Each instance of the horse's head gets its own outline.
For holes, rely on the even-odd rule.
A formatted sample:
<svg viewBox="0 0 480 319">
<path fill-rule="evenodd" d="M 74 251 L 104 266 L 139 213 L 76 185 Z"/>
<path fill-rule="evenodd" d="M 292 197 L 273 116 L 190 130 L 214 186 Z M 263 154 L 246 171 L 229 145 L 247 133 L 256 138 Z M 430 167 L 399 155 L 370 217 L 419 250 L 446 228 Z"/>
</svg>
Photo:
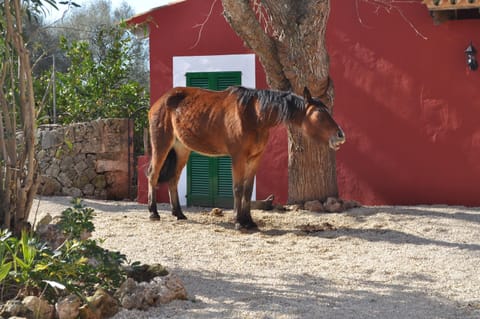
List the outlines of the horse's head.
<svg viewBox="0 0 480 319">
<path fill-rule="evenodd" d="M 303 133 L 307 136 L 317 141 L 325 142 L 329 144 L 330 148 L 337 150 L 339 149 L 341 144 L 345 143 L 346 139 L 344 132 L 332 117 L 330 109 L 318 99 L 312 97 L 308 89 L 305 87 L 304 92 L 305 114 L 301 126 Z"/>
</svg>

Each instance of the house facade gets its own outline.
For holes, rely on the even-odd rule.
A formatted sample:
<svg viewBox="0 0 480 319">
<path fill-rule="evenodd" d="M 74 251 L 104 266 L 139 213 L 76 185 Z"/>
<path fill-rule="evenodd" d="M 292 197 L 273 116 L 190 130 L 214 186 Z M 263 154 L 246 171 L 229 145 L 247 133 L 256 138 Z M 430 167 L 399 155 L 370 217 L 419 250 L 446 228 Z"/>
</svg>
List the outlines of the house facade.
<svg viewBox="0 0 480 319">
<path fill-rule="evenodd" d="M 480 179 L 480 127 L 477 120 L 480 110 L 480 71 L 471 70 L 466 63 L 465 49 L 471 44 L 480 48 L 479 19 L 474 15 L 457 14 L 461 10 L 454 10 L 454 15 L 438 24 L 421 0 L 384 6 L 372 1 L 341 0 L 332 2 L 327 32 L 327 45 L 331 61 L 330 74 L 335 86 L 335 118 L 346 132 L 347 141 L 337 153 L 337 172 L 340 197 L 356 200 L 366 205 L 389 204 L 447 204 L 480 205 L 476 182 Z M 142 32 L 146 30 L 150 43 L 151 103 L 173 86 L 196 86 L 219 90 L 237 83 L 247 87 L 266 88 L 265 73 L 253 52 L 246 48 L 224 19 L 221 1 L 203 0 L 185 0 L 132 17 L 128 22 Z M 229 159 L 207 159 L 193 155 L 182 176 L 179 189 L 183 204 L 221 206 L 231 191 L 231 178 L 228 174 Z M 269 143 L 256 177 L 254 196 L 261 199 L 273 194 L 278 202 L 285 203 L 287 199 L 288 180 L 287 163 L 288 155 L 286 130 L 282 126 L 272 130 Z M 144 174 L 147 158 L 139 160 L 139 182 L 138 197 L 140 202 L 146 202 L 146 180 Z M 165 188 L 159 187 L 158 196 L 162 201 L 169 201 Z"/>
</svg>

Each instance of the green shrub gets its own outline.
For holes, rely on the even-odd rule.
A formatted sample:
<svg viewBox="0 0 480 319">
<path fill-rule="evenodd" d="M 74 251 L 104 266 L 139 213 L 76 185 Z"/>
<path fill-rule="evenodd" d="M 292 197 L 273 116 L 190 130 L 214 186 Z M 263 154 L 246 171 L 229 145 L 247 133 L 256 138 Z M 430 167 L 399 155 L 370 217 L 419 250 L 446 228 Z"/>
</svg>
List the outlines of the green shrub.
<svg viewBox="0 0 480 319">
<path fill-rule="evenodd" d="M 111 292 L 115 291 L 125 279 L 126 275 L 121 266 L 127 261 L 125 255 L 107 250 L 99 246 L 99 241 L 90 239 L 80 240 L 80 234 L 85 231 L 94 231 L 94 226 L 92 221 L 94 214 L 93 209 L 84 207 L 80 200 L 73 200 L 73 208 L 69 208 L 62 212 L 59 228 L 66 233 L 68 239 L 57 249 L 53 250 L 44 243 L 39 242 L 35 236 L 26 232 L 22 233 L 21 237 L 17 238 L 7 231 L 0 232 L 0 290 L 5 294 L 0 296 L 2 300 L 11 298 L 19 293 L 25 295 L 43 295 L 52 302 L 67 294 L 74 293 L 80 296 L 90 295 L 99 287 Z"/>
<path fill-rule="evenodd" d="M 77 239 L 81 239 L 81 234 L 84 232 L 94 232 L 94 225 L 92 221 L 94 214 L 94 210 L 91 208 L 85 208 L 80 199 L 77 198 L 72 200 L 73 207 L 67 209 L 63 211 L 61 215 L 60 222 L 57 224 L 60 229 L 71 238 Z"/>
</svg>

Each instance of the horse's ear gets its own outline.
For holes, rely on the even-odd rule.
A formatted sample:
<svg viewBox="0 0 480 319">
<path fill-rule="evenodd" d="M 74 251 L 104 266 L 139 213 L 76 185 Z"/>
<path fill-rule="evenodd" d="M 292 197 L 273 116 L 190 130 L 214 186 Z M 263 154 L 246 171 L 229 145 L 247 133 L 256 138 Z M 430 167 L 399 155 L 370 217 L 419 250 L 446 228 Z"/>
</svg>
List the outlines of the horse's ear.
<svg viewBox="0 0 480 319">
<path fill-rule="evenodd" d="M 312 100 L 312 97 L 310 92 L 308 88 L 306 87 L 304 87 L 304 93 L 303 91 L 304 99 L 307 103 L 308 102 Z"/>
<path fill-rule="evenodd" d="M 181 101 L 186 97 L 185 93 L 180 91 L 175 91 L 166 98 L 166 105 L 170 108 L 176 108 Z"/>
</svg>

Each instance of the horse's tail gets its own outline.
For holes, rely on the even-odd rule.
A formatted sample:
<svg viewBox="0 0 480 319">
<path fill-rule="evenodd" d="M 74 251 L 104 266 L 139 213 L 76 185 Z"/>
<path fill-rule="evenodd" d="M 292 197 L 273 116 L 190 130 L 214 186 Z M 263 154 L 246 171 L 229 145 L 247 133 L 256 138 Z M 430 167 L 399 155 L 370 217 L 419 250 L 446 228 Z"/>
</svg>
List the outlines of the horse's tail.
<svg viewBox="0 0 480 319">
<path fill-rule="evenodd" d="M 158 183 L 166 182 L 170 180 L 175 174 L 176 171 L 177 157 L 175 150 L 172 148 L 167 155 L 167 156 L 163 164 L 159 174 Z M 150 165 L 148 169 L 148 174 L 150 174 L 151 170 L 151 162 Z"/>
</svg>

